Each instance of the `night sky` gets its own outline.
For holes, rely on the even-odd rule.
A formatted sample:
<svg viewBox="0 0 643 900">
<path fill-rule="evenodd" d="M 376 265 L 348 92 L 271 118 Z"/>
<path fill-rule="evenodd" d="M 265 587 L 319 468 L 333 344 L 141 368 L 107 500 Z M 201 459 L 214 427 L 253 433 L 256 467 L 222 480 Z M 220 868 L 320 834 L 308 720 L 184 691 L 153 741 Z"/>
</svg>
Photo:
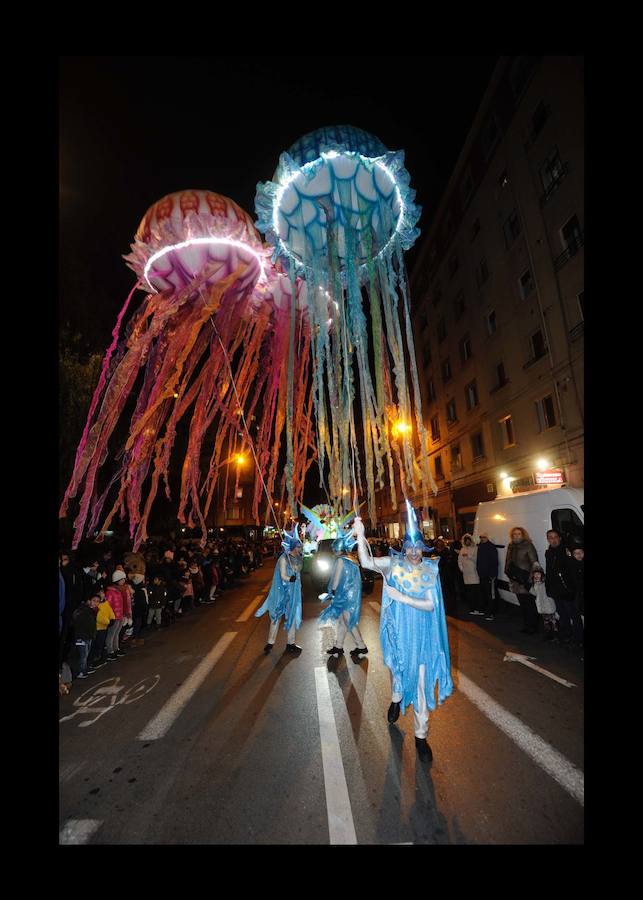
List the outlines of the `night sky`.
<svg viewBox="0 0 643 900">
<path fill-rule="evenodd" d="M 490 78 L 498 56 L 402 56 L 265 57 L 223 56 L 215 57 L 61 57 L 60 66 L 60 320 L 84 337 L 88 349 L 105 351 L 117 313 L 136 278 L 122 259 L 147 208 L 169 192 L 192 188 L 208 189 L 232 198 L 253 216 L 256 182 L 271 179 L 279 157 L 298 137 L 323 125 L 351 124 L 376 134 L 390 150 L 405 149 L 407 170 L 424 211 L 418 227 L 426 233 Z M 410 270 L 415 255 L 412 249 L 405 257 Z"/>
</svg>

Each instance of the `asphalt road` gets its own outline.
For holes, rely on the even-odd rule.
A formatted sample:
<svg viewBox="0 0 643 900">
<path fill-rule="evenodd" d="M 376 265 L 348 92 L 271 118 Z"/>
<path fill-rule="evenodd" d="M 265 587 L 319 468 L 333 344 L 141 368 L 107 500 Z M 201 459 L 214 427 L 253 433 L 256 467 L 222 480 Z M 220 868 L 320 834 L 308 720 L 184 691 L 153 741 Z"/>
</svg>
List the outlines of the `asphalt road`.
<svg viewBox="0 0 643 900">
<path fill-rule="evenodd" d="M 370 651 L 367 659 L 356 665 L 348 654 L 353 639 L 346 637 L 346 658 L 329 671 L 325 649 L 332 645 L 333 629 L 316 627 L 321 606 L 305 576 L 303 622 L 297 640 L 304 650 L 299 658 L 283 654 L 286 636 L 281 628 L 272 655 L 263 655 L 269 620 L 251 615 L 262 601 L 273 573 L 270 560 L 237 589 L 224 593 L 216 603 L 191 612 L 173 626 L 151 634 L 143 645 L 74 684 L 69 695 L 60 699 L 60 843 L 109 844 L 582 844 L 584 839 L 583 794 L 583 654 L 520 634 L 520 611 L 508 605 L 492 624 L 477 617 L 447 618 L 455 689 L 450 698 L 429 717 L 429 740 L 435 760 L 424 765 L 415 752 L 412 708 L 391 727 L 386 721 L 391 685 L 378 640 L 380 584 L 363 601 L 361 629 Z M 534 664 L 575 685 L 571 688 L 517 661 L 504 660 L 508 651 L 535 657 Z"/>
</svg>

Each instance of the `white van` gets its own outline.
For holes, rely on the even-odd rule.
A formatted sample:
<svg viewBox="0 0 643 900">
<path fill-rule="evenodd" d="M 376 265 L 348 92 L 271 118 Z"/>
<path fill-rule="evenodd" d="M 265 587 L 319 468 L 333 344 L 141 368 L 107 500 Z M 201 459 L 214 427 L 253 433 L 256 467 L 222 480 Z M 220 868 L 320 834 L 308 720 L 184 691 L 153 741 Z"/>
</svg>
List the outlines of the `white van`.
<svg viewBox="0 0 643 900">
<path fill-rule="evenodd" d="M 509 590 L 509 584 L 504 573 L 505 556 L 511 528 L 522 527 L 527 531 L 536 549 L 539 563 L 545 568 L 545 552 L 548 546 L 546 535 L 547 530 L 554 528 L 561 532 L 566 543 L 573 538 L 584 540 L 584 489 L 559 487 L 522 493 L 478 504 L 474 527 L 474 540 L 478 543 L 480 532 L 488 534 L 490 540 L 498 546 L 499 567 L 496 588 L 501 598 L 518 606 L 518 600 L 515 594 Z"/>
</svg>

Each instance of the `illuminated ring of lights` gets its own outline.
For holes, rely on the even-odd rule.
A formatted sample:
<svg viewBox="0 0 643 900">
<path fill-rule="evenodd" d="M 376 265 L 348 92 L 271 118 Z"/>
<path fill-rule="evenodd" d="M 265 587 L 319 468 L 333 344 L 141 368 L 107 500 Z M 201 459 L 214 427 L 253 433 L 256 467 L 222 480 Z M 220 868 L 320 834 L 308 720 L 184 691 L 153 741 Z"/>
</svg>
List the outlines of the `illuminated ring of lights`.
<svg viewBox="0 0 643 900">
<path fill-rule="evenodd" d="M 158 251 L 147 261 L 144 271 L 144 277 L 153 292 L 158 293 L 158 289 L 153 286 L 148 277 L 148 273 L 153 264 L 159 259 L 172 251 L 181 249 L 196 244 L 220 244 L 237 247 L 245 250 L 255 257 L 260 267 L 261 273 L 257 282 L 265 281 L 266 277 L 265 275 L 264 262 L 261 256 L 246 243 L 227 238 L 201 237 L 189 239 L 185 241 L 165 247 Z"/>
<path fill-rule="evenodd" d="M 306 266 L 298 255 L 291 251 L 280 235 L 279 220 L 280 205 L 284 194 L 291 184 L 305 172 L 318 164 L 319 159 L 331 159 L 341 155 L 334 150 L 320 155 L 317 159 L 303 165 L 299 171 L 293 173 L 280 188 L 275 197 L 275 202 L 273 208 L 273 227 L 278 240 L 281 251 L 295 262 L 298 269 L 312 272 L 311 266 Z M 385 255 L 399 231 L 403 220 L 405 209 L 400 190 L 395 178 L 384 163 L 378 162 L 379 157 L 366 157 L 358 153 L 359 159 L 375 164 L 385 172 L 393 185 L 398 203 L 400 208 L 394 232 L 384 246 L 373 259 L 376 260 Z M 367 269 L 368 263 L 363 263 L 358 268 L 358 272 Z"/>
</svg>

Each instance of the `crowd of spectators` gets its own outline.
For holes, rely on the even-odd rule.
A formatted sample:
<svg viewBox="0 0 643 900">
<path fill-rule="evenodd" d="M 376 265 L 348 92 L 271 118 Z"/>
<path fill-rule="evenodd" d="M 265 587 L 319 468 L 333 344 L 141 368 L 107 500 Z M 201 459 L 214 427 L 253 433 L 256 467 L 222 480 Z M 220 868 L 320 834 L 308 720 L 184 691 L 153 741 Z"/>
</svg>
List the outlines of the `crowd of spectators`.
<svg viewBox="0 0 643 900">
<path fill-rule="evenodd" d="M 255 569 L 262 565 L 265 554 L 274 555 L 273 546 L 248 541 L 212 540 L 202 549 L 196 541 L 183 543 L 148 541 L 136 552 L 123 550 L 117 545 L 90 543 L 75 553 L 64 551 L 59 556 L 59 671 L 64 681 L 86 678 L 99 668 L 124 656 L 130 649 L 144 645 L 147 636 L 160 628 L 170 627 L 200 606 L 214 604 L 220 592 L 235 587 Z"/>
</svg>

